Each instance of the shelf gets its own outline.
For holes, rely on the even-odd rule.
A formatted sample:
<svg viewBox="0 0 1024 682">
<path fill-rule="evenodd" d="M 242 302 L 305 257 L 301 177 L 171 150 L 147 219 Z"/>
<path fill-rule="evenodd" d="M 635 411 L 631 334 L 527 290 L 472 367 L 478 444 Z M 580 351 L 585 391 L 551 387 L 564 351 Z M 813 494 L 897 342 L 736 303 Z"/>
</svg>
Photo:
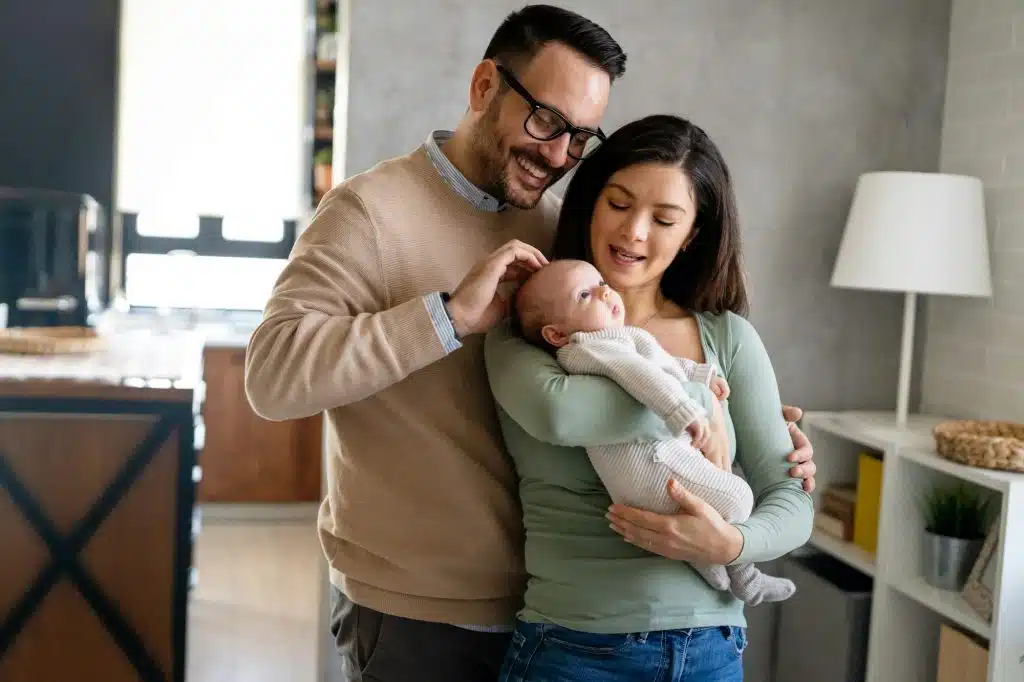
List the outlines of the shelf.
<svg viewBox="0 0 1024 682">
<path fill-rule="evenodd" d="M 315 65 L 317 71 L 332 72 L 336 70 L 336 62 L 328 60 L 316 60 Z"/>
<path fill-rule="evenodd" d="M 892 446 L 905 447 L 928 447 L 934 445 L 934 439 L 931 432 L 934 426 L 948 418 L 932 415 L 909 415 L 907 426 L 898 427 L 895 412 L 851 411 L 849 412 L 808 412 L 803 415 L 802 423 L 831 434 L 877 450 L 885 450 Z"/>
<path fill-rule="evenodd" d="M 991 638 L 991 626 L 976 613 L 958 593 L 933 587 L 918 576 L 910 579 L 902 578 L 892 581 L 891 587 L 901 593 L 938 614 L 953 621 L 962 627 L 987 640 Z"/>
<path fill-rule="evenodd" d="M 875 557 L 852 543 L 842 541 L 816 529 L 810 538 L 810 545 L 819 550 L 870 576 L 875 577 Z"/>
<path fill-rule="evenodd" d="M 967 466 L 940 457 L 934 449 L 912 448 L 907 448 L 899 450 L 899 456 L 927 468 L 997 491 L 1005 493 L 1013 486 L 1024 486 L 1024 474 Z"/>
</svg>

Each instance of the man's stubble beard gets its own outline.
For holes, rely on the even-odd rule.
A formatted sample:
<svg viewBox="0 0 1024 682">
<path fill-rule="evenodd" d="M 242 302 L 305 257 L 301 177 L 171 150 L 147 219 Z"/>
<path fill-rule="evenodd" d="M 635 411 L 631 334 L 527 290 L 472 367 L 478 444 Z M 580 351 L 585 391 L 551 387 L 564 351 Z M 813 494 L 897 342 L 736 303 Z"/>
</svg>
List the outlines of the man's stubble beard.
<svg viewBox="0 0 1024 682">
<path fill-rule="evenodd" d="M 500 201 L 522 210 L 529 210 L 535 207 L 545 193 L 563 176 L 565 171 L 552 170 L 540 155 L 526 152 L 505 151 L 506 146 L 498 131 L 500 116 L 500 100 L 496 99 L 490 105 L 484 117 L 480 120 L 472 137 L 475 153 L 482 162 L 483 190 Z M 548 171 L 552 175 L 542 191 L 525 196 L 517 192 L 512 182 L 510 169 L 515 153 L 522 153 L 530 160 Z"/>
</svg>

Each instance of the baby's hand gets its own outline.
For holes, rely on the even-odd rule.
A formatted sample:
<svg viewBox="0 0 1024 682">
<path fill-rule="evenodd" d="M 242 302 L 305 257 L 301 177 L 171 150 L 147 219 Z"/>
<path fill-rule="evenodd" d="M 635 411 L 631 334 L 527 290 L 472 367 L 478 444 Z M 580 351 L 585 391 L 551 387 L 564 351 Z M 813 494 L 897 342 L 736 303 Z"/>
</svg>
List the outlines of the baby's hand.
<svg viewBox="0 0 1024 682">
<path fill-rule="evenodd" d="M 720 400 L 724 400 L 728 397 L 730 392 L 728 384 L 724 378 L 717 375 L 710 380 L 710 388 L 713 394 Z"/>
<path fill-rule="evenodd" d="M 698 417 L 688 425 L 687 430 L 690 434 L 692 439 L 692 445 L 696 448 L 702 450 L 707 443 L 710 433 L 710 428 L 708 420 L 703 417 Z"/>
</svg>

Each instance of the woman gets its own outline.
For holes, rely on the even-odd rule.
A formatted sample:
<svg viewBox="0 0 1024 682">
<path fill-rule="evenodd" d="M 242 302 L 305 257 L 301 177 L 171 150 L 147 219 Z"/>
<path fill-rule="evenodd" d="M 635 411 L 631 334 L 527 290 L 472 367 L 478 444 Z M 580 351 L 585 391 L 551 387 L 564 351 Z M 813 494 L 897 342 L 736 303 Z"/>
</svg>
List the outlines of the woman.
<svg viewBox="0 0 1024 682">
<path fill-rule="evenodd" d="M 567 375 L 550 356 L 513 335 L 506 326 L 491 332 L 486 340 L 486 362 L 508 449 L 517 466 L 526 532 L 526 560 L 530 581 L 501 677 L 503 681 L 594 680 L 669 680 L 685 682 L 734 682 L 742 679 L 741 653 L 747 644 L 743 604 L 728 593 L 713 590 L 688 565 L 771 561 L 805 543 L 811 532 L 812 504 L 800 481 L 790 475 L 787 457 L 793 449 L 771 363 L 757 333 L 743 317 L 748 302 L 741 265 L 736 209 L 729 171 L 716 146 L 701 129 L 678 117 L 657 115 L 621 127 L 579 167 L 565 195 L 553 256 L 591 261 L 626 303 L 628 324 L 647 328 L 672 355 L 717 364 L 730 386 L 730 397 L 714 413 L 720 466 L 739 463 L 759 502 L 747 522 L 730 526 L 704 502 L 669 486 L 681 507 L 679 515 L 664 516 L 612 506 L 583 449 L 586 445 L 668 437 L 667 427 L 607 378 Z"/>
</svg>

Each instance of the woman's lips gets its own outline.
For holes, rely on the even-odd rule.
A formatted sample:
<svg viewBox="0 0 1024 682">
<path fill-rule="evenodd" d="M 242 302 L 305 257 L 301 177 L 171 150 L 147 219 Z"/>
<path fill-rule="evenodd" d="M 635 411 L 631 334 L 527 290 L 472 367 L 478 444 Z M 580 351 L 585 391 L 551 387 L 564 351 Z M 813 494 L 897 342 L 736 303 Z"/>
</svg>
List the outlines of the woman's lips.
<svg viewBox="0 0 1024 682">
<path fill-rule="evenodd" d="M 614 246 L 609 246 L 609 248 L 612 260 L 618 265 L 627 266 L 635 265 L 644 261 L 645 257 L 635 255 Z"/>
</svg>

